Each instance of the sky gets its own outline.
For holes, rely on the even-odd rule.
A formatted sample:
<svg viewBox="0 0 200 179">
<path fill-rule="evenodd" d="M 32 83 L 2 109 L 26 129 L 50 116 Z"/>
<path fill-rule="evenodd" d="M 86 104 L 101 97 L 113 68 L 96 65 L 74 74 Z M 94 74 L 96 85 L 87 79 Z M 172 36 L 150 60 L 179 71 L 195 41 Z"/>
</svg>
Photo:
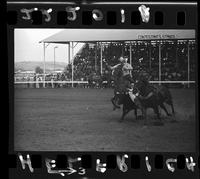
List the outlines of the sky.
<svg viewBox="0 0 200 179">
<path fill-rule="evenodd" d="M 43 61 L 43 44 L 38 42 L 44 39 L 65 29 L 61 29 L 23 29 L 15 29 L 14 39 L 15 55 L 15 62 L 24 61 Z M 77 38 L 81 37 L 90 33 L 91 38 L 96 38 L 98 35 L 104 38 L 109 35 L 109 39 L 114 39 L 119 38 L 120 33 L 120 38 L 129 39 L 136 39 L 143 40 L 151 38 L 160 39 L 169 38 L 170 35 L 174 36 L 178 39 L 193 37 L 195 36 L 195 30 L 172 30 L 166 29 L 162 30 L 156 29 L 158 30 L 143 29 L 139 30 L 135 29 L 127 30 L 116 30 L 118 29 L 112 30 L 107 29 L 101 30 L 97 29 L 89 30 L 82 29 L 82 32 L 78 31 L 74 29 L 68 29 L 69 36 L 75 34 Z M 46 61 L 54 61 L 54 47 L 57 46 L 56 51 L 56 62 L 68 62 L 68 44 L 55 44 L 51 43 L 46 49 Z M 83 45 L 83 44 L 79 43 L 74 50 L 74 55 L 78 52 Z"/>
<path fill-rule="evenodd" d="M 52 35 L 61 31 L 63 30 L 61 29 L 15 29 L 14 36 L 14 52 L 15 62 L 28 61 L 43 61 L 43 44 L 38 42 Z M 55 53 L 56 58 L 56 61 L 61 62 L 68 62 L 68 45 L 66 44 L 57 44 L 51 43 L 46 49 L 46 61 L 53 61 L 54 59 L 54 47 L 57 46 Z M 74 51 L 74 55 L 75 54 L 80 50 L 84 43 L 80 43 L 75 47 Z"/>
</svg>

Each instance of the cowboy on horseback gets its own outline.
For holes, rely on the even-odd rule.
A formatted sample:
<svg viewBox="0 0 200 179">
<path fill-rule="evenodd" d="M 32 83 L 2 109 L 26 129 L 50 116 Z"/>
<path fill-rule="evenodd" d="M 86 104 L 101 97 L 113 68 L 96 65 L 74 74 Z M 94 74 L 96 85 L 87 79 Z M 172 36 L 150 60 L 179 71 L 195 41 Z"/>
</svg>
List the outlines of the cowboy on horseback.
<svg viewBox="0 0 200 179">
<path fill-rule="evenodd" d="M 113 110 L 117 109 L 115 108 L 120 108 L 119 103 L 119 99 L 117 96 L 120 94 L 128 93 L 131 99 L 134 101 L 135 97 L 131 90 L 134 84 L 134 79 L 133 81 L 131 72 L 133 68 L 132 67 L 127 61 L 125 58 L 121 57 L 119 59 L 120 63 L 112 67 L 110 67 L 111 70 L 115 70 L 113 71 L 115 87 L 114 90 L 114 96 L 111 100 L 113 104 Z"/>
</svg>

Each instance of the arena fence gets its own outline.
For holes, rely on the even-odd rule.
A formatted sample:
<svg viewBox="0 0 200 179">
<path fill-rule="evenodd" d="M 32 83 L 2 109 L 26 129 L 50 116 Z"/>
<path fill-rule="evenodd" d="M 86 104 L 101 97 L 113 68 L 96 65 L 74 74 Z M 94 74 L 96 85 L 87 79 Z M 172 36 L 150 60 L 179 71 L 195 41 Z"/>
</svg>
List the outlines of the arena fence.
<svg viewBox="0 0 200 179">
<path fill-rule="evenodd" d="M 72 84 L 72 81 L 52 81 L 54 82 L 50 81 L 37 81 L 39 82 L 35 81 L 18 81 L 13 83 L 18 84 L 23 84 L 34 83 L 32 84 L 36 83 L 40 83 L 44 84 L 45 82 L 45 84 L 52 83 L 59 83 L 68 84 Z M 73 83 L 77 83 L 88 84 L 88 81 L 73 81 Z"/>
<path fill-rule="evenodd" d="M 89 82 L 87 81 L 16 81 L 14 82 L 15 86 L 20 86 L 20 85 L 24 87 L 28 87 L 33 86 L 41 88 L 42 87 L 46 87 L 47 85 L 51 85 L 51 87 L 55 87 L 55 85 L 60 84 L 64 85 L 66 84 L 71 86 L 74 87 L 74 84 L 83 85 L 89 85 Z M 187 87 L 190 88 L 192 84 L 193 87 L 195 83 L 195 81 L 150 81 L 150 83 L 155 84 L 160 84 L 177 85 L 183 85 L 183 87 Z M 104 84 L 108 83 L 107 81 L 103 81 L 102 84 Z"/>
</svg>

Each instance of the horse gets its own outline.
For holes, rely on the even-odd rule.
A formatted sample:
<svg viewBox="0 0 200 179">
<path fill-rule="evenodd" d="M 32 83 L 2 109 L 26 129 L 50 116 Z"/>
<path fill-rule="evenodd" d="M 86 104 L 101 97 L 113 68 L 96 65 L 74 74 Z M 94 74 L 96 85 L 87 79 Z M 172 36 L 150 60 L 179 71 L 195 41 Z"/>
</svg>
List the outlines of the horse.
<svg viewBox="0 0 200 179">
<path fill-rule="evenodd" d="M 171 106 L 173 116 L 174 115 L 175 115 L 172 96 L 168 88 L 163 85 L 158 86 L 152 85 L 145 79 L 140 79 L 136 82 L 135 87 L 135 88 L 140 95 L 137 97 L 136 98 L 135 102 L 141 110 L 145 120 L 145 125 L 146 123 L 146 114 L 147 108 L 153 108 L 153 109 L 157 116 L 158 122 L 155 122 L 159 125 L 163 125 L 162 124 L 159 112 L 158 107 L 161 107 L 165 112 L 167 116 L 171 116 L 167 110 L 164 104 L 165 103 L 166 103 Z"/>
<path fill-rule="evenodd" d="M 173 103 L 173 99 L 171 93 L 167 87 L 163 85 L 153 85 L 154 87 L 157 91 L 160 103 L 159 103 L 161 108 L 165 111 L 166 115 L 169 116 L 175 115 L 175 112 Z M 165 107 L 164 103 L 169 104 L 167 105 L 171 106 L 171 110 L 172 114 L 169 113 Z"/>
<path fill-rule="evenodd" d="M 153 85 L 148 82 L 148 80 L 144 79 L 140 80 L 136 83 L 137 89 L 140 93 L 140 98 L 143 99 L 147 99 L 152 94 L 148 94 L 146 93 L 153 92 L 156 94 L 157 94 L 158 105 L 164 110 L 167 116 L 171 116 L 176 114 L 175 113 L 173 102 L 173 99 L 171 93 L 167 87 L 163 85 Z M 171 106 L 171 108 L 172 114 L 169 113 L 166 108 L 164 104 L 165 103 Z"/>
</svg>

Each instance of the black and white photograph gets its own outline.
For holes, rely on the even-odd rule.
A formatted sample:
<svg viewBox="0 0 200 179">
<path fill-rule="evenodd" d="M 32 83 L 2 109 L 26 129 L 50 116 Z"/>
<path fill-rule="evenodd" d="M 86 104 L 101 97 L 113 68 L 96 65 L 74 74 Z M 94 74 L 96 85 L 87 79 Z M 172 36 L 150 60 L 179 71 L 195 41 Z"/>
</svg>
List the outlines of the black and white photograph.
<svg viewBox="0 0 200 179">
<path fill-rule="evenodd" d="M 14 28 L 14 151 L 80 151 L 117 152 L 121 151 L 132 152 L 196 152 L 197 98 L 197 52 L 196 31 L 191 29 L 76 29 L 70 28 L 66 29 L 56 28 Z"/>
</svg>

